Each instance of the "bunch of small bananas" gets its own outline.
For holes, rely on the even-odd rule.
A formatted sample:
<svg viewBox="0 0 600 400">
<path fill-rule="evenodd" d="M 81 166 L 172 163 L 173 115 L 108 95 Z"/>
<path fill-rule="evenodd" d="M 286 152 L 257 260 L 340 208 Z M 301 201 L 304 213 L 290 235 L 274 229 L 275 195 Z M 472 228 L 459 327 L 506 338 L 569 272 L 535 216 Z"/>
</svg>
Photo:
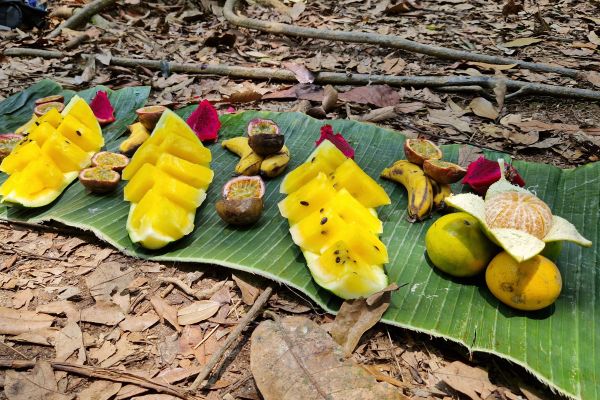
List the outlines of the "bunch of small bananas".
<svg viewBox="0 0 600 400">
<path fill-rule="evenodd" d="M 404 149 L 407 160 L 398 160 L 382 171 L 381 177 L 402 184 L 408 191 L 408 220 L 412 222 L 421 221 L 427 218 L 435 211 L 445 208 L 445 199 L 453 193 L 450 184 L 456 182 L 462 178 L 466 172 L 462 167 L 442 160 L 442 150 L 432 142 L 424 139 L 409 139 L 405 142 Z"/>
<path fill-rule="evenodd" d="M 284 145 L 277 153 L 264 157 L 256 154 L 248 144 L 248 137 L 241 136 L 222 141 L 222 147 L 234 153 L 241 158 L 235 168 L 236 175 L 243 175 L 250 176 L 259 174 L 265 177 L 272 178 L 281 174 L 287 166 L 290 160 L 290 153 L 288 148 Z"/>
</svg>

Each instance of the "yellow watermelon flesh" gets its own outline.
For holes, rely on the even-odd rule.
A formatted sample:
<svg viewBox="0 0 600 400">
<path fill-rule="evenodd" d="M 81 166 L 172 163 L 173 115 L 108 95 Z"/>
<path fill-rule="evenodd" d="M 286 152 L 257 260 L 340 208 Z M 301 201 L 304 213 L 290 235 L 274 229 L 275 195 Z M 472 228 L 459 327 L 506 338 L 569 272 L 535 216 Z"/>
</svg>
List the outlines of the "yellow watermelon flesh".
<svg viewBox="0 0 600 400">
<path fill-rule="evenodd" d="M 11 175 L 0 188 L 3 202 L 15 203 L 28 207 L 38 207 L 46 205 L 54 201 L 71 182 L 77 178 L 79 171 L 90 165 L 93 154 L 101 149 L 104 141 L 101 130 L 93 113 L 85 101 L 75 95 L 60 115 L 56 109 L 51 109 L 45 114 L 27 124 L 26 137 L 0 165 L 0 170 Z M 85 142 L 76 132 L 85 133 Z M 83 142 L 85 148 L 80 147 Z M 67 133 L 68 137 L 62 133 Z"/>
<path fill-rule="evenodd" d="M 387 249 L 378 236 L 383 231 L 383 227 L 373 207 L 389 204 L 390 200 L 385 191 L 352 160 L 346 157 L 328 141 L 324 141 L 305 162 L 285 176 L 280 191 L 289 195 L 278 204 L 281 213 L 290 223 L 290 233 L 294 242 L 301 248 L 312 276 L 319 285 L 346 299 L 369 295 L 386 287 L 388 282 L 383 265 L 389 261 Z"/>
<path fill-rule="evenodd" d="M 124 190 L 124 198 L 131 203 L 127 226 L 130 238 L 135 243 L 149 249 L 158 249 L 189 234 L 193 230 L 196 209 L 201 205 L 206 196 L 206 191 L 213 178 L 213 172 L 210 168 L 211 155 L 209 149 L 205 148 L 195 134 L 183 120 L 168 109 L 163 113 L 152 134 L 136 152 L 130 163 L 123 172 L 123 179 L 128 180 Z"/>
</svg>

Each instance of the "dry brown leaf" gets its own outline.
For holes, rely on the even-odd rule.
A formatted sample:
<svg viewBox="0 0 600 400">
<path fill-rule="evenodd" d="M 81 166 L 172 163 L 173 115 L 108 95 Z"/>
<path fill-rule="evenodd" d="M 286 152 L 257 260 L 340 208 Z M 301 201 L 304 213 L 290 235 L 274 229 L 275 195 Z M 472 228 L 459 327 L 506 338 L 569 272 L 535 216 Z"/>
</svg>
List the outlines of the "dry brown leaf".
<svg viewBox="0 0 600 400">
<path fill-rule="evenodd" d="M 177 313 L 178 319 L 178 323 L 181 325 L 188 325 L 197 323 L 206 320 L 216 314 L 222 304 L 216 301 L 206 300 L 202 300 L 194 302 L 187 306 L 180 308 Z"/>
<path fill-rule="evenodd" d="M 525 132 L 537 131 L 538 132 L 552 131 L 567 132 L 576 132 L 580 130 L 579 126 L 570 124 L 550 123 L 546 123 L 542 121 L 536 120 L 531 120 L 515 123 L 512 124 L 515 125 L 521 130 Z"/>
<path fill-rule="evenodd" d="M 493 92 L 494 92 L 499 111 L 503 110 L 507 89 L 507 85 L 505 81 L 501 80 L 500 80 L 494 85 Z M 495 119 L 498 117 L 494 118 Z"/>
<path fill-rule="evenodd" d="M 108 400 L 120 390 L 122 385 L 121 383 L 108 381 L 104 380 L 98 380 L 92 382 L 88 387 L 79 392 L 77 396 L 77 400 Z"/>
<path fill-rule="evenodd" d="M 178 322 L 177 314 L 177 310 L 172 306 L 168 304 L 165 300 L 158 296 L 153 296 L 150 300 L 152 305 L 159 317 L 163 324 L 163 320 L 167 320 L 178 332 L 181 331 L 181 327 Z"/>
<path fill-rule="evenodd" d="M 15 342 L 19 342 L 28 343 L 46 346 L 51 346 L 55 343 L 56 337 L 59 333 L 59 330 L 56 328 L 44 328 L 36 331 L 24 333 L 10 338 L 11 341 Z"/>
<path fill-rule="evenodd" d="M 178 333 L 174 333 L 171 335 L 163 336 L 157 346 L 158 351 L 161 363 L 165 365 L 171 365 L 175 359 L 178 353 Z"/>
<path fill-rule="evenodd" d="M 380 107 L 393 106 L 399 103 L 401 99 L 398 91 L 387 85 L 372 85 L 368 86 L 358 87 L 346 92 L 339 94 L 339 100 L 347 102 L 353 102 L 361 104 L 371 104 Z"/>
<path fill-rule="evenodd" d="M 117 262 L 108 262 L 101 265 L 93 271 L 90 275 L 85 278 L 85 282 L 90 291 L 90 293 L 96 301 L 109 301 L 114 293 L 120 293 L 127 289 L 129 285 L 134 278 L 135 270 Z"/>
<path fill-rule="evenodd" d="M 317 85 L 309 84 L 298 84 L 294 86 L 286 89 L 285 89 L 265 94 L 262 98 L 264 100 L 273 100 L 296 99 L 304 100 L 315 101 L 321 102 L 323 98 L 324 94 L 323 88 Z"/>
<path fill-rule="evenodd" d="M 593 84 L 595 86 L 600 87 L 600 73 L 595 71 L 585 71 L 580 74 L 582 78 Z"/>
<path fill-rule="evenodd" d="M 469 105 L 473 113 L 481 117 L 490 119 L 495 120 L 499 115 L 498 109 L 495 108 L 491 102 L 486 99 L 482 97 L 477 97 L 472 100 Z"/>
<path fill-rule="evenodd" d="M 14 370 L 7 370 L 5 374 L 4 383 L 4 392 L 8 400 L 63 400 L 72 399 L 73 395 L 66 395 L 59 392 L 57 381 L 52 368 L 48 362 L 42 361 L 38 361 L 31 372 L 18 372 Z"/>
<path fill-rule="evenodd" d="M 351 300 L 347 300 L 343 302 L 330 330 L 331 335 L 336 342 L 343 347 L 347 355 L 352 354 L 363 334 L 377 323 L 389 306 L 392 292 L 398 288 L 397 284 L 392 284 L 381 292 L 374 294 L 368 298 L 362 298 Z"/>
<path fill-rule="evenodd" d="M 127 334 L 123 334 L 116 344 L 116 352 L 111 356 L 99 364 L 103 368 L 108 368 L 123 360 L 136 352 L 138 346 L 133 345 L 128 339 Z"/>
<path fill-rule="evenodd" d="M 496 388 L 489 380 L 487 371 L 480 368 L 471 367 L 459 361 L 456 361 L 434 372 L 435 375 L 455 390 L 464 394 L 473 400 L 478 400 L 487 399 Z"/>
<path fill-rule="evenodd" d="M 303 317 L 287 317 L 279 321 L 263 321 L 252 334 L 250 356 L 251 370 L 257 385 L 265 400 L 279 400 L 325 398 L 333 400 L 351 399 L 355 400 L 384 399 L 391 400 L 405 398 L 394 387 L 386 383 L 377 383 L 376 379 L 352 361 L 345 358 L 343 349 L 321 328 L 315 322 Z"/>
<path fill-rule="evenodd" d="M 260 289 L 251 283 L 248 275 L 238 273 L 231 276 L 236 283 L 241 292 L 242 300 L 245 304 L 250 305 L 254 304 L 256 299 L 260 293 Z"/>
<path fill-rule="evenodd" d="M 189 354 L 195 355 L 195 346 L 202 341 L 203 337 L 203 330 L 198 326 L 188 325 L 184 327 L 178 342 L 178 353 L 184 356 L 191 355 Z"/>
<path fill-rule="evenodd" d="M 411 0 L 400 0 L 399 3 L 392 6 L 384 10 L 384 13 L 388 15 L 395 15 L 412 11 L 417 10 L 422 8 L 419 3 L 419 1 Z"/>
<path fill-rule="evenodd" d="M 16 293 L 13 297 L 12 301 L 13 305 L 14 308 L 17 309 L 28 306 L 30 302 L 34 297 L 34 293 L 31 289 L 27 288 L 28 289 L 21 290 Z"/>
<path fill-rule="evenodd" d="M 461 145 L 459 148 L 457 164 L 465 168 L 472 162 L 476 160 L 483 155 L 482 149 L 478 147 L 465 145 Z"/>
<path fill-rule="evenodd" d="M 295 63 L 289 62 L 284 62 L 282 65 L 287 69 L 292 72 L 293 72 L 295 76 L 299 83 L 313 83 L 315 79 L 314 74 L 303 65 Z"/>
<path fill-rule="evenodd" d="M 466 63 L 469 65 L 474 66 L 485 70 L 502 71 L 509 70 L 517 66 L 517 64 L 491 64 L 479 62 L 475 62 L 471 61 Z"/>
<path fill-rule="evenodd" d="M 79 350 L 77 363 L 81 365 L 86 361 L 86 356 L 83 341 L 82 331 L 77 323 L 69 320 L 56 336 L 55 344 L 56 354 L 55 361 L 66 361 L 74 351 Z"/>
<path fill-rule="evenodd" d="M 97 303 L 94 305 L 85 309 L 81 310 L 80 319 L 82 321 L 106 325 L 112 326 L 116 325 L 126 317 L 119 306 L 112 302 L 103 301 Z"/>
<path fill-rule="evenodd" d="M 542 39 L 530 37 L 526 37 L 528 38 L 519 38 L 502 44 L 503 47 L 511 48 L 528 46 L 529 45 L 541 42 L 544 40 Z"/>
<path fill-rule="evenodd" d="M 92 348 L 90 351 L 90 358 L 97 360 L 98 363 L 100 363 L 107 359 L 114 354 L 117 350 L 116 346 L 106 339 L 100 348 Z"/>
<path fill-rule="evenodd" d="M 592 30 L 593 31 L 590 31 L 588 35 L 588 39 L 591 43 L 595 45 L 600 46 L 600 38 L 596 32 Z"/>
<path fill-rule="evenodd" d="M 24 333 L 36 331 L 42 329 L 49 328 L 52 324 L 54 320 L 52 316 L 31 311 L 24 310 L 18 311 L 10 308 L 0 307 L 0 334 L 17 335 Z"/>
<path fill-rule="evenodd" d="M 381 67 L 386 74 L 395 75 L 400 74 L 406 67 L 406 62 L 401 58 L 386 58 Z"/>
<path fill-rule="evenodd" d="M 261 94 L 251 89 L 245 89 L 247 90 L 238 91 L 233 93 L 224 99 L 226 101 L 230 103 L 248 103 L 257 101 L 263 98 Z"/>
<path fill-rule="evenodd" d="M 394 109 L 397 113 L 410 114 L 425 108 L 425 104 L 421 102 L 409 102 L 407 103 L 401 103 L 396 105 Z"/>
<path fill-rule="evenodd" d="M 79 321 L 79 317 L 80 313 L 73 302 L 64 300 L 61 300 L 39 305 L 36 309 L 37 313 L 38 312 L 55 315 L 65 315 L 68 319 L 76 322 Z"/>
<path fill-rule="evenodd" d="M 428 119 L 431 123 L 451 126 L 462 132 L 468 133 L 472 133 L 469 123 L 462 119 L 456 117 L 454 113 L 450 110 L 443 110 L 429 109 Z"/>
<path fill-rule="evenodd" d="M 155 324 L 159 321 L 159 317 L 154 313 L 148 312 L 141 315 L 127 316 L 124 320 L 119 323 L 119 327 L 124 331 L 137 332 L 141 332 L 149 328 Z"/>
<path fill-rule="evenodd" d="M 517 126 L 521 124 L 522 118 L 520 114 L 508 114 L 506 115 L 500 119 L 500 124 L 504 126 L 508 127 L 511 125 Z"/>
<path fill-rule="evenodd" d="M 324 89 L 324 94 L 322 102 L 322 107 L 325 113 L 332 111 L 336 106 L 338 99 L 338 92 L 330 85 L 326 85 Z"/>
<path fill-rule="evenodd" d="M 395 110 L 395 106 L 389 106 L 385 107 L 372 110 L 366 114 L 359 116 L 359 121 L 370 122 L 377 122 L 397 117 L 398 116 Z"/>
<path fill-rule="evenodd" d="M 505 137 L 513 143 L 517 144 L 526 145 L 531 145 L 539 141 L 539 132 L 535 131 L 530 131 L 526 133 L 521 133 L 513 131 L 505 131 Z"/>
</svg>

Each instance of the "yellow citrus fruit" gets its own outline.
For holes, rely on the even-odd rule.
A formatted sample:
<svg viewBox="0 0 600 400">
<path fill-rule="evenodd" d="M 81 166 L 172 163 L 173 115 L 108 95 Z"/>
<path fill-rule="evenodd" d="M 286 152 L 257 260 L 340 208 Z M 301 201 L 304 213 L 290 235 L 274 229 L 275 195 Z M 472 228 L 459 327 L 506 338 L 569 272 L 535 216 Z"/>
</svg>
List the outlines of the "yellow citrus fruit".
<svg viewBox="0 0 600 400">
<path fill-rule="evenodd" d="M 427 253 L 433 264 L 442 271 L 457 277 L 473 276 L 481 272 L 498 252 L 498 248 L 489 240 L 480 227 L 480 223 L 472 216 L 464 211 L 446 215 L 438 219 L 428 230 L 425 238 Z"/>
<path fill-rule="evenodd" d="M 554 303 L 560 294 L 562 287 L 562 280 L 559 270 L 555 264 L 546 257 L 538 255 L 520 264 L 505 252 L 501 252 L 490 262 L 485 275 L 487 286 L 495 297 L 503 303 L 516 309 L 529 311 L 542 309 Z"/>
</svg>

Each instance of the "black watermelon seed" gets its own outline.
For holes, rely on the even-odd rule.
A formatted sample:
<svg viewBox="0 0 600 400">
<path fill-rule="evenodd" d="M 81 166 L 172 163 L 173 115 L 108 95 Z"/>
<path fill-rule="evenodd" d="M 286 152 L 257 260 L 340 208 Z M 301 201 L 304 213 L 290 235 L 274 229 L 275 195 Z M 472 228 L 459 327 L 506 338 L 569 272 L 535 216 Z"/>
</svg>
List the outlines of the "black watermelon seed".
<svg viewBox="0 0 600 400">
<path fill-rule="evenodd" d="M 327 223 L 328 219 L 327 217 L 324 217 L 320 222 L 321 225 L 325 225 L 323 224 Z"/>
<path fill-rule="evenodd" d="M 304 206 L 308 206 L 310 204 L 306 201 L 300 201 L 300 204 Z"/>
<path fill-rule="evenodd" d="M 335 259 L 336 263 L 340 263 L 341 261 L 340 257 L 336 257 L 336 261 Z"/>
</svg>

